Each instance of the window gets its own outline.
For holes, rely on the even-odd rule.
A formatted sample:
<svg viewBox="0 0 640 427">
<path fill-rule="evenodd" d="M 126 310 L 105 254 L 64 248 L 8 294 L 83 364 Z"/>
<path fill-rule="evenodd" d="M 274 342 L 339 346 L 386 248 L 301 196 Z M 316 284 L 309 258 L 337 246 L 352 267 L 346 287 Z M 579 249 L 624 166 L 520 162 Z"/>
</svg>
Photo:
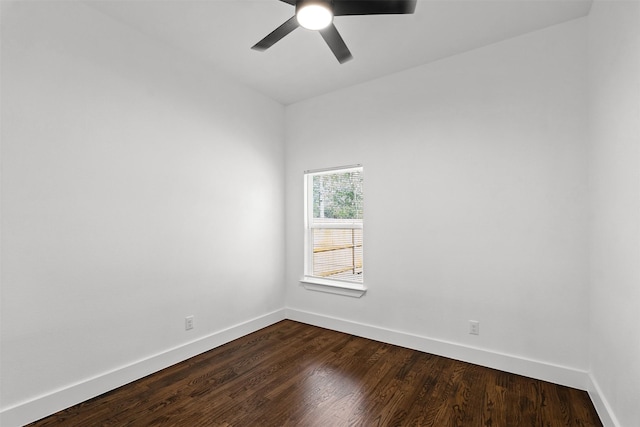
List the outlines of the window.
<svg viewBox="0 0 640 427">
<path fill-rule="evenodd" d="M 305 176 L 305 276 L 303 280 L 309 289 L 326 291 L 360 297 L 364 293 L 363 274 L 363 167 L 358 165 L 318 171 L 306 171 Z"/>
</svg>

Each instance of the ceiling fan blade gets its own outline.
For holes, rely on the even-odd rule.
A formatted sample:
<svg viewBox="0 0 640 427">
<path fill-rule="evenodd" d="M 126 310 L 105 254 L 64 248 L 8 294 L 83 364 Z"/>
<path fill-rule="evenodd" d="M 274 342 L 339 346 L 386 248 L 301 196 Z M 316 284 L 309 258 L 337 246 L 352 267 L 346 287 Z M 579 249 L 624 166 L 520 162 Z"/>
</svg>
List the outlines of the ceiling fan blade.
<svg viewBox="0 0 640 427">
<path fill-rule="evenodd" d="M 279 0 L 281 1 L 295 6 L 297 0 Z"/>
<path fill-rule="evenodd" d="M 252 47 L 253 50 L 263 51 L 267 49 L 287 35 L 297 28 L 299 25 L 295 16 L 294 16 L 288 20 L 265 37 Z"/>
<path fill-rule="evenodd" d="M 355 15 L 395 14 L 411 14 L 415 11 L 417 0 L 335 0 L 333 6 L 334 16 Z"/>
<path fill-rule="evenodd" d="M 330 48 L 339 62 L 341 64 L 353 58 L 350 52 L 341 36 L 333 23 L 327 27 L 319 31 L 323 38 Z"/>
</svg>

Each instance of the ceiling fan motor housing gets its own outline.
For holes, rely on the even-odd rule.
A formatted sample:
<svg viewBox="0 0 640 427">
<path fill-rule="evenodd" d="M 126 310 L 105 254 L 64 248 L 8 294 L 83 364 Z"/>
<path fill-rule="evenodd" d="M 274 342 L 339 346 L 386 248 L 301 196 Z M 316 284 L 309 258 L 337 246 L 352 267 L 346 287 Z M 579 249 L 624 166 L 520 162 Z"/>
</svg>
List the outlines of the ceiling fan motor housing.
<svg viewBox="0 0 640 427">
<path fill-rule="evenodd" d="M 333 0 L 298 0 L 295 5 L 296 9 L 296 15 L 300 9 L 310 5 L 316 5 L 324 7 L 330 9 L 328 10 L 333 10 Z"/>
</svg>

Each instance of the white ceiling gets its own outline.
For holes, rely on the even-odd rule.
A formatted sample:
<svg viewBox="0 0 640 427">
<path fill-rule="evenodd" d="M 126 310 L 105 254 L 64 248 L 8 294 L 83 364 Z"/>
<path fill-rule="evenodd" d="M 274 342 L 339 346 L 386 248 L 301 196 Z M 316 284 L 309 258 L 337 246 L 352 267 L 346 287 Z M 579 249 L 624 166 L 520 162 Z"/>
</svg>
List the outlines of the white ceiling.
<svg viewBox="0 0 640 427">
<path fill-rule="evenodd" d="M 592 0 L 419 0 L 414 15 L 345 16 L 336 17 L 334 22 L 355 58 L 341 66 L 318 33 L 299 28 L 264 52 L 253 51 L 249 48 L 293 15 L 294 7 L 278 0 L 87 0 L 90 6 L 157 39 L 161 40 L 200 58 L 220 73 L 228 75 L 241 82 L 286 105 L 315 96 L 473 49 L 545 27 L 588 15 Z"/>
</svg>

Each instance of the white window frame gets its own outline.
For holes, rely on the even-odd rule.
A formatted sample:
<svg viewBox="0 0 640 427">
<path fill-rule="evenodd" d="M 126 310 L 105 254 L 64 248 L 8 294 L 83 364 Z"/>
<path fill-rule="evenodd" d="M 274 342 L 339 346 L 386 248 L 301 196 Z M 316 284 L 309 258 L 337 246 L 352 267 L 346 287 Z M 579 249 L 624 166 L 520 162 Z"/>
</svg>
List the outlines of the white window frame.
<svg viewBox="0 0 640 427">
<path fill-rule="evenodd" d="M 329 220 L 324 221 L 312 218 L 313 212 L 313 177 L 319 175 L 340 173 L 358 171 L 363 175 L 363 165 L 356 165 L 305 171 L 304 176 L 304 224 L 305 228 L 304 239 L 304 274 L 300 281 L 306 289 L 311 290 L 359 298 L 365 294 L 367 289 L 363 283 L 339 279 L 313 276 L 313 245 L 312 234 L 314 229 L 327 228 L 363 229 L 363 219 L 353 220 L 348 222 L 342 221 L 337 224 L 333 221 Z"/>
</svg>

